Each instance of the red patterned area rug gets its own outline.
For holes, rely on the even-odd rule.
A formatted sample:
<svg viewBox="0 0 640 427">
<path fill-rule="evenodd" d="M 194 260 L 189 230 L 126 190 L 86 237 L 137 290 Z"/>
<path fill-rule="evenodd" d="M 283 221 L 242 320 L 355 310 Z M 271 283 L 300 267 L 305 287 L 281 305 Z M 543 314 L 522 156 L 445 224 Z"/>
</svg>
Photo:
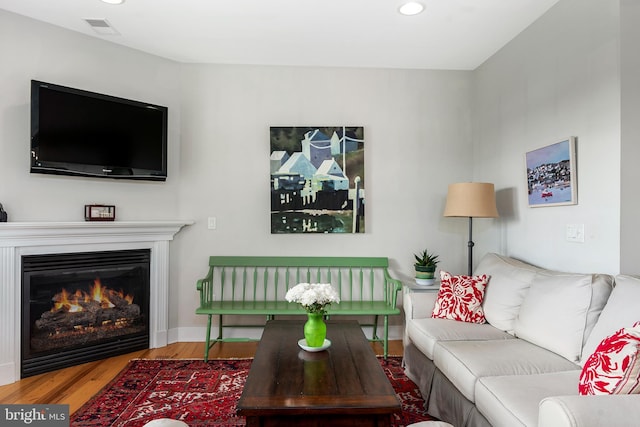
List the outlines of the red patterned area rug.
<svg viewBox="0 0 640 427">
<path fill-rule="evenodd" d="M 156 418 L 168 418 L 182 420 L 191 427 L 202 427 L 206 426 L 229 427 L 245 426 L 245 419 L 235 414 L 236 404 L 241 394 L 252 360 L 248 359 L 234 360 L 165 360 L 146 359 L 133 361 L 107 386 L 71 416 L 71 426 L 130 427 L 139 427 Z M 387 361 L 378 359 L 402 403 L 402 413 L 393 416 L 392 427 L 403 427 L 413 423 L 432 419 L 424 410 L 424 402 L 416 385 L 404 375 L 400 357 L 389 357 Z"/>
</svg>

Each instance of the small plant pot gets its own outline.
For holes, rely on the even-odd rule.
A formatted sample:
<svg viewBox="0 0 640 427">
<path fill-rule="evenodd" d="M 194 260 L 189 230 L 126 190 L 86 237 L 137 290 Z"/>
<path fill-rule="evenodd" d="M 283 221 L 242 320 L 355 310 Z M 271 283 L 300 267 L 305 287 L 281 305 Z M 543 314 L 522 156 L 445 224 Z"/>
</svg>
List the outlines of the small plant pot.
<svg viewBox="0 0 640 427">
<path fill-rule="evenodd" d="M 415 266 L 415 275 L 416 283 L 422 285 L 426 285 L 434 283 L 434 277 L 436 266 Z"/>
<path fill-rule="evenodd" d="M 434 277 L 435 272 L 436 268 L 435 266 L 415 266 L 416 278 L 431 279 L 435 278 Z"/>
<path fill-rule="evenodd" d="M 415 278 L 415 282 L 417 285 L 424 286 L 430 286 L 434 284 L 435 283 L 435 279 L 434 278 L 430 279 L 423 279 Z"/>
</svg>

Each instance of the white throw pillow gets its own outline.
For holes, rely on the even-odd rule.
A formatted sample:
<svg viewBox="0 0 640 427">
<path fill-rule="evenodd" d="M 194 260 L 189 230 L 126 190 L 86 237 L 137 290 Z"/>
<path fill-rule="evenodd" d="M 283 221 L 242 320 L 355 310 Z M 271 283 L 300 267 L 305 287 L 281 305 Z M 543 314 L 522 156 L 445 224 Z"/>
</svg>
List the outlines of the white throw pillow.
<svg viewBox="0 0 640 427">
<path fill-rule="evenodd" d="M 632 324 L 637 321 L 640 315 L 640 278 L 626 275 L 619 275 L 615 277 L 615 285 L 596 323 L 586 341 L 582 354 L 581 364 L 583 365 L 588 357 L 593 354 L 601 341 L 618 330 Z"/>
<path fill-rule="evenodd" d="M 515 259 L 498 255 L 490 252 L 482 258 L 475 271 L 475 275 L 486 274 L 489 278 L 484 297 L 483 308 L 485 317 L 488 323 L 501 330 L 513 334 L 514 324 L 522 303 L 539 268 Z"/>
<path fill-rule="evenodd" d="M 614 286 L 614 277 L 609 275 L 601 274 L 594 274 L 592 277 L 592 296 L 590 306 L 587 315 L 586 323 L 583 340 L 583 348 L 586 343 L 600 315 L 610 296 Z"/>
<path fill-rule="evenodd" d="M 573 362 L 577 362 L 580 359 L 587 316 L 592 296 L 592 275 L 582 274 L 566 274 L 543 272 L 538 272 L 535 277 L 527 295 L 522 304 L 520 312 L 515 323 L 515 332 L 516 336 L 554 352 Z"/>
</svg>

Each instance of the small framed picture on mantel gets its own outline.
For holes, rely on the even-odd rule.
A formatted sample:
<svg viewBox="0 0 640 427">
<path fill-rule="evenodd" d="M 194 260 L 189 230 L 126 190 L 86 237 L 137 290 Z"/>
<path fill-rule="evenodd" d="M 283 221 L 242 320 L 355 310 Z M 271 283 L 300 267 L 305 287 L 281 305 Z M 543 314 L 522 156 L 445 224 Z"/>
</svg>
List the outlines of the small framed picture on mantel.
<svg viewBox="0 0 640 427">
<path fill-rule="evenodd" d="M 85 205 L 84 209 L 84 213 L 85 221 L 115 221 L 115 205 Z"/>
<path fill-rule="evenodd" d="M 561 141 L 526 153 L 526 163 L 528 194 L 528 207 L 540 207 L 570 205 L 577 204 L 576 143 L 576 137 L 570 137 Z"/>
</svg>

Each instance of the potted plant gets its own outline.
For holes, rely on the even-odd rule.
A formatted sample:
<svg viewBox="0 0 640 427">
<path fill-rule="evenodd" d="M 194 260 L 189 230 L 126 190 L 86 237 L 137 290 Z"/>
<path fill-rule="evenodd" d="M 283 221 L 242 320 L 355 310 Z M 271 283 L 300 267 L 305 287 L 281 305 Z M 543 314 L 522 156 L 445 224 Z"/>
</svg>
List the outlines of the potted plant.
<svg viewBox="0 0 640 427">
<path fill-rule="evenodd" d="M 439 256 L 429 252 L 425 249 L 419 254 L 414 254 L 415 260 L 414 266 L 415 268 L 415 279 L 417 284 L 422 285 L 429 285 L 433 284 L 435 271 L 439 260 L 438 261 Z"/>
</svg>

